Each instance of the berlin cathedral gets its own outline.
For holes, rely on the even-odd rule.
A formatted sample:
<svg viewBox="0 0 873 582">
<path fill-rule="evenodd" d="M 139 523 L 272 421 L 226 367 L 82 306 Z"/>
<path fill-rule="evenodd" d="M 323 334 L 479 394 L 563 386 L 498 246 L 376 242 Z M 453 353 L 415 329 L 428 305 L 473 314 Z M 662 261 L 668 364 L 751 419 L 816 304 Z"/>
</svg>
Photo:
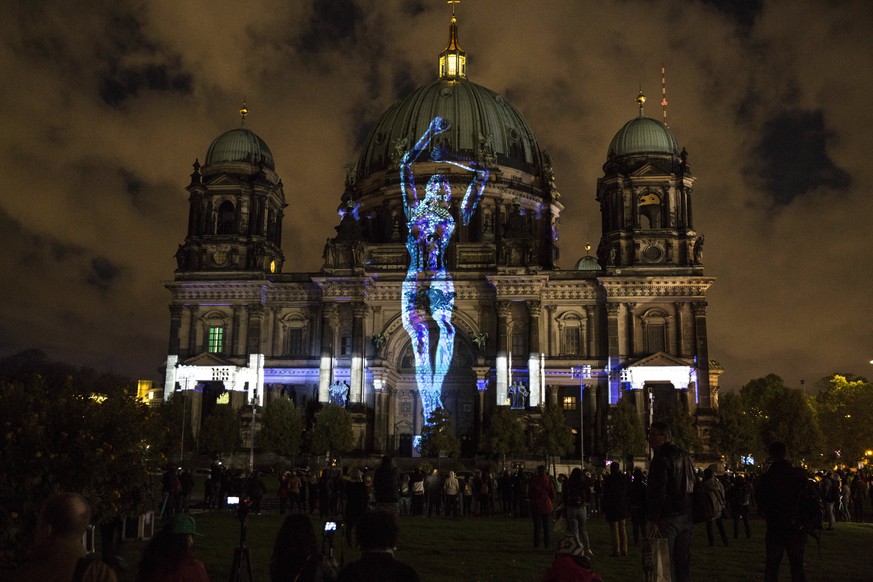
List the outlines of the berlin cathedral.
<svg viewBox="0 0 873 582">
<path fill-rule="evenodd" d="M 219 402 L 238 408 L 289 397 L 301 411 L 331 402 L 347 408 L 353 417 L 356 451 L 411 456 L 428 414 L 440 405 L 448 414 L 466 457 L 484 449 L 483 434 L 496 407 L 507 406 L 534 423 L 545 405 L 562 407 L 576 441 L 575 458 L 602 459 L 606 454 L 606 428 L 609 409 L 623 398 L 635 403 L 642 427 L 675 406 L 690 414 L 704 442 L 714 419 L 721 368 L 708 353 L 706 293 L 715 278 L 703 275 L 703 236 L 693 226 L 694 177 L 686 154 L 663 121 L 644 115 L 644 95 L 639 94 L 639 113 L 618 129 L 608 148 L 594 195 L 600 207 L 602 231 L 599 244 L 568 269 L 557 268 L 559 219 L 563 206 L 551 161 L 522 115 L 505 97 L 468 79 L 466 56 L 459 43 L 458 22 L 452 15 L 448 45 L 438 56 L 438 76 L 390 107 L 371 130 L 356 162 L 348 167 L 336 225 L 323 248 L 323 265 L 318 273 L 284 272 L 281 239 L 287 205 L 280 174 L 268 145 L 243 123 L 215 138 L 189 178 L 189 221 L 171 283 L 170 328 L 164 397 L 186 390 L 192 396 L 189 420 L 194 431 Z"/>
</svg>

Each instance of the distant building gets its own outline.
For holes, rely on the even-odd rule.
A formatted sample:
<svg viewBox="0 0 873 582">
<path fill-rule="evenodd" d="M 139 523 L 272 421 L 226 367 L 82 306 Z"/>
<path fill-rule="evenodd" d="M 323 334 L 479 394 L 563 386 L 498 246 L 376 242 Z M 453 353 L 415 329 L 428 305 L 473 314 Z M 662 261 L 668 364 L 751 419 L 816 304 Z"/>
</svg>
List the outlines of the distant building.
<svg viewBox="0 0 873 582">
<path fill-rule="evenodd" d="M 709 359 L 706 292 L 715 280 L 703 274 L 703 236 L 692 225 L 693 177 L 686 155 L 664 122 L 644 116 L 642 94 L 637 115 L 619 129 L 609 146 L 595 195 L 602 215 L 602 235 L 594 257 L 587 253 L 568 271 L 557 268 L 559 219 L 563 206 L 551 162 L 521 114 L 505 97 L 469 80 L 454 16 L 448 46 L 439 57 L 439 76 L 388 109 L 372 129 L 356 163 L 350 166 L 339 201 L 339 224 L 323 246 L 323 267 L 319 273 L 284 272 L 281 239 L 286 211 L 291 224 L 304 219 L 289 207 L 269 146 L 244 124 L 217 137 L 191 175 L 188 230 L 178 252 L 174 280 L 168 283 L 171 323 L 164 397 L 178 390 L 192 391 L 191 423 L 195 430 L 222 397 L 237 409 L 255 398 L 263 406 L 280 397 L 291 397 L 301 409 L 313 403 L 339 402 L 353 411 L 360 450 L 408 454 L 422 426 L 421 363 L 425 344 L 434 382 L 468 456 L 480 449 L 486 421 L 497 406 L 508 405 L 534 417 L 545 402 L 564 407 L 568 423 L 577 431 L 582 424 L 585 458 L 603 456 L 608 408 L 623 398 L 633 398 L 644 424 L 670 407 L 681 407 L 694 417 L 704 438 L 714 416 L 720 368 Z M 417 276 L 424 289 L 409 291 L 410 251 L 427 253 L 427 239 L 412 240 L 401 165 L 437 116 L 448 122 L 448 130 L 433 137 L 427 154 L 416 161 L 414 186 L 424 191 L 427 175 L 441 175 L 452 192 L 438 209 L 440 234 L 451 236 L 438 258 L 453 289 L 437 296 L 432 264 Z M 471 171 L 449 163 L 441 153 L 462 157 L 488 174 L 468 224 L 462 207 L 471 183 Z M 413 342 L 409 313 L 424 319 L 430 331 Z M 435 305 L 441 300 L 451 323 L 433 320 Z M 440 348 L 451 357 L 447 369 L 437 370 Z M 580 161 L 599 163 L 587 152 L 579 152 Z M 306 196 L 325 196 L 326 192 L 300 192 Z"/>
</svg>

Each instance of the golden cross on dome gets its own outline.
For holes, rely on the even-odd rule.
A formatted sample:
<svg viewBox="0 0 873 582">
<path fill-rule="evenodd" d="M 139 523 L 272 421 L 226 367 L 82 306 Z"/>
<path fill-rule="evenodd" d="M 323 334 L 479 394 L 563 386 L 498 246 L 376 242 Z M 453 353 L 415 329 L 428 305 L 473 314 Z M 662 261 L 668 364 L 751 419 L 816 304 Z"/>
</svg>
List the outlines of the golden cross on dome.
<svg viewBox="0 0 873 582">
<path fill-rule="evenodd" d="M 246 99 L 244 98 L 242 105 L 242 106 L 239 111 L 239 112 L 241 116 L 241 125 L 244 125 L 245 121 L 245 119 L 249 111 L 246 104 Z"/>
<path fill-rule="evenodd" d="M 460 3 L 461 0 L 447 0 L 447 4 L 450 4 L 452 7 L 452 13 L 453 19 L 455 16 L 455 5 Z"/>
</svg>

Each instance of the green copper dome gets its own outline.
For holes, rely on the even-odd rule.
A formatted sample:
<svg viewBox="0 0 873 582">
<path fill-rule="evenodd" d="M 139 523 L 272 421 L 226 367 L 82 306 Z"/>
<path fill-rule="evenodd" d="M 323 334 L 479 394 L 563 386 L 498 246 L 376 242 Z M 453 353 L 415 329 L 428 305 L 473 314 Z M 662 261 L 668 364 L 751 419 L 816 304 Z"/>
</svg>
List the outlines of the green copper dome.
<svg viewBox="0 0 873 582">
<path fill-rule="evenodd" d="M 627 123 L 620 129 L 611 142 L 608 150 L 607 159 L 618 156 L 641 154 L 656 154 L 679 155 L 678 145 L 674 137 L 665 124 L 658 120 L 640 115 Z"/>
<path fill-rule="evenodd" d="M 275 170 L 273 155 L 266 143 L 252 131 L 244 127 L 240 127 L 226 132 L 214 140 L 208 149 L 205 162 L 206 166 L 217 163 L 226 162 L 246 162 L 256 165 L 262 164 L 266 168 Z"/>
<path fill-rule="evenodd" d="M 602 269 L 599 263 L 595 257 L 589 256 L 584 256 L 577 262 L 574 269 L 578 271 L 601 271 Z"/>
<path fill-rule="evenodd" d="M 439 116 L 451 122 L 451 129 L 440 137 L 439 145 L 459 154 L 478 159 L 485 155 L 494 155 L 496 164 L 515 167 L 532 173 L 542 165 L 542 157 L 538 144 L 530 128 L 516 108 L 500 95 L 461 76 L 440 78 L 419 88 L 387 110 L 378 121 L 365 142 L 358 166 L 359 178 L 389 168 L 400 153 L 409 149 L 425 131 L 434 117 Z"/>
</svg>

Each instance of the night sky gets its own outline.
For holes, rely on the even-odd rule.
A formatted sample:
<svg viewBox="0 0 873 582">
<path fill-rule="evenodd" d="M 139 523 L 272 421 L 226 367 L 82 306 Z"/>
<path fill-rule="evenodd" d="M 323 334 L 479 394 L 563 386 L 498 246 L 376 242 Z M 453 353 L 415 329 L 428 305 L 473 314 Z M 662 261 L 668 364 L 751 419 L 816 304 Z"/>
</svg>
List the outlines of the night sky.
<svg viewBox="0 0 873 582">
<path fill-rule="evenodd" d="M 333 234 L 347 164 L 355 159 L 371 126 L 390 104 L 436 76 L 438 53 L 446 46 L 451 9 L 441 0 L 231 1 L 111 0 L 86 2 L 6 2 L 0 24 L 2 130 L 0 134 L 0 356 L 35 346 L 57 359 L 156 380 L 166 355 L 170 295 L 161 283 L 173 279 L 174 253 L 186 234 L 188 176 L 215 136 L 240 124 L 238 110 L 245 96 L 250 111 L 246 124 L 272 148 L 289 205 L 284 224 L 285 271 L 318 271 L 325 239 Z M 727 369 L 720 384 L 729 391 L 772 371 L 795 387 L 837 371 L 869 375 L 873 346 L 871 317 L 873 187 L 873 13 L 868 2 L 673 1 L 465 0 L 458 7 L 461 46 L 468 52 L 468 79 L 503 94 L 523 113 L 543 149 L 550 151 L 565 210 L 561 218 L 561 268 L 570 268 L 601 235 L 596 185 L 611 137 L 638 112 L 634 99 L 640 87 L 649 98 L 646 114 L 660 118 L 661 63 L 667 64 L 668 122 L 695 173 L 694 227 L 705 236 L 705 274 L 718 277 L 708 296 L 710 355 Z"/>
</svg>

